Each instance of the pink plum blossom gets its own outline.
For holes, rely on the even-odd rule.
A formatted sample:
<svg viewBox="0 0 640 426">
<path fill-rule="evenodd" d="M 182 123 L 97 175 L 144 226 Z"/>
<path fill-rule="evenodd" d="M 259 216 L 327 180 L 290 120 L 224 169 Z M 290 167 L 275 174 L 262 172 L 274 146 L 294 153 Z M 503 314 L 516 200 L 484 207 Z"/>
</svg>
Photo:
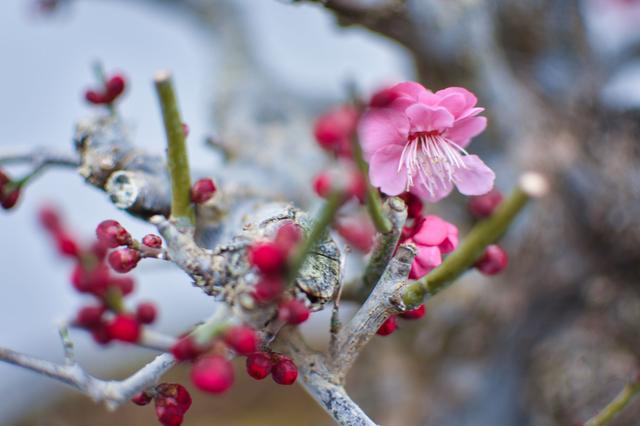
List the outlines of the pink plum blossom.
<svg viewBox="0 0 640 426">
<path fill-rule="evenodd" d="M 418 252 L 412 264 L 409 276 L 412 279 L 419 279 L 436 267 L 442 263 L 442 255 L 452 252 L 458 246 L 458 231 L 457 227 L 435 215 L 430 215 L 417 219 L 413 227 L 404 227 L 401 242 L 406 243 L 412 243 L 416 245 Z"/>
<path fill-rule="evenodd" d="M 404 82 L 387 89 L 383 101 L 374 101 L 361 118 L 358 131 L 365 158 L 369 163 L 369 174 L 372 184 L 388 195 L 393 196 L 408 191 L 430 202 L 436 202 L 447 196 L 455 185 L 463 195 L 481 195 L 492 189 L 495 177 L 494 173 L 477 155 L 469 155 L 465 149 L 473 138 L 486 129 L 487 119 L 478 115 L 485 109 L 476 107 L 477 98 L 465 88 L 451 87 L 433 93 L 416 82 Z"/>
</svg>

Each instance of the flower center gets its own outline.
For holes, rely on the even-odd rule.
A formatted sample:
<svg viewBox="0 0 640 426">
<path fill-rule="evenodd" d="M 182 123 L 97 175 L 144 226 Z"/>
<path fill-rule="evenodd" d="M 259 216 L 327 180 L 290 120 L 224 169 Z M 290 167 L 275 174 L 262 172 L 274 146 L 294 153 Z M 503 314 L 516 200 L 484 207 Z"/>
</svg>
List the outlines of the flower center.
<svg viewBox="0 0 640 426">
<path fill-rule="evenodd" d="M 403 150 L 398 166 L 398 173 L 405 166 L 407 174 L 406 191 L 415 185 L 415 176 L 433 197 L 438 188 L 446 189 L 448 184 L 454 180 L 454 172 L 461 168 L 466 168 L 462 158 L 467 152 L 460 146 L 445 137 L 438 131 L 421 131 L 410 134 L 408 141 Z"/>
</svg>

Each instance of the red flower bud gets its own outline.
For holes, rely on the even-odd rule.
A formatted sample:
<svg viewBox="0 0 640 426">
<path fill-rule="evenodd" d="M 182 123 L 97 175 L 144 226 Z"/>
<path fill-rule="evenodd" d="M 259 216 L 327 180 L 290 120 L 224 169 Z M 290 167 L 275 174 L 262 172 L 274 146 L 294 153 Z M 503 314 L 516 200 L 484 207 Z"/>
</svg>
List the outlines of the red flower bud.
<svg viewBox="0 0 640 426">
<path fill-rule="evenodd" d="M 80 253 L 80 250 L 76 242 L 68 235 L 62 232 L 58 231 L 55 235 L 58 250 L 60 254 L 71 257 L 78 257 Z"/>
<path fill-rule="evenodd" d="M 20 187 L 14 189 L 10 192 L 6 194 L 2 197 L 0 197 L 0 205 L 6 210 L 13 208 L 17 203 L 19 199 L 20 195 Z"/>
<path fill-rule="evenodd" d="M 212 198 L 215 193 L 217 189 L 215 184 L 212 179 L 208 178 L 204 178 L 199 180 L 194 183 L 191 189 L 191 199 L 194 203 L 198 204 L 202 204 L 206 202 Z"/>
<path fill-rule="evenodd" d="M 141 327 L 137 320 L 132 316 L 125 314 L 118 314 L 112 321 L 107 324 L 107 329 L 109 334 L 113 339 L 133 343 L 139 340 L 141 332 Z"/>
<path fill-rule="evenodd" d="M 296 366 L 292 360 L 282 355 L 279 355 L 272 369 L 272 377 L 275 382 L 282 385 L 289 385 L 293 384 L 296 380 L 298 375 L 298 370 Z"/>
<path fill-rule="evenodd" d="M 381 336 L 386 336 L 392 334 L 397 328 L 397 324 L 396 317 L 394 316 L 390 316 L 380 327 L 376 333 L 377 334 Z"/>
<path fill-rule="evenodd" d="M 124 92 L 126 86 L 126 82 L 124 77 L 120 74 L 115 74 L 109 78 L 106 82 L 105 87 L 105 94 L 109 104 L 112 102 L 119 96 Z"/>
<path fill-rule="evenodd" d="M 85 93 L 85 99 L 90 103 L 96 105 L 100 105 L 109 103 L 105 94 L 101 92 L 93 90 L 86 90 Z"/>
<path fill-rule="evenodd" d="M 469 197 L 468 208 L 473 216 L 480 218 L 491 216 L 497 207 L 502 201 L 503 197 L 500 191 L 494 188 L 486 194 L 478 196 L 473 196 Z"/>
<path fill-rule="evenodd" d="M 374 243 L 374 239 L 376 232 L 375 227 L 369 216 L 366 214 L 357 214 L 357 215 L 338 218 L 335 225 L 337 231 L 350 245 L 364 253 L 368 253 L 371 249 Z"/>
<path fill-rule="evenodd" d="M 182 127 L 185 138 L 189 136 L 190 130 L 190 129 L 187 123 L 182 123 Z"/>
<path fill-rule="evenodd" d="M 105 306 L 86 306 L 81 308 L 78 312 L 76 316 L 75 322 L 81 327 L 89 329 L 93 329 L 99 327 L 102 323 L 102 317 L 105 311 Z"/>
<path fill-rule="evenodd" d="M 188 411 L 192 403 L 191 397 L 186 389 L 182 385 L 176 384 L 162 383 L 155 388 L 156 392 L 155 401 L 155 409 L 158 420 L 165 426 L 178 426 L 182 423 L 184 414 Z"/>
<path fill-rule="evenodd" d="M 400 196 L 404 201 L 407 207 L 407 217 L 414 219 L 421 217 L 423 208 L 423 203 L 420 198 L 413 194 L 414 193 L 406 192 L 400 195 Z"/>
<path fill-rule="evenodd" d="M 263 243 L 257 243 L 250 247 L 249 252 L 249 262 L 263 273 L 270 274 L 276 273 L 282 271 L 285 265 L 287 254 L 281 247 L 272 242 L 265 242 Z"/>
<path fill-rule="evenodd" d="M 260 338 L 257 333 L 253 328 L 246 326 L 236 326 L 230 328 L 225 332 L 223 337 L 225 342 L 229 346 L 240 355 L 246 355 L 254 352 L 257 350 Z"/>
<path fill-rule="evenodd" d="M 53 208 L 49 206 L 43 206 L 39 212 L 39 220 L 41 224 L 44 228 L 50 232 L 55 233 L 59 232 L 62 228 L 61 221 L 60 217 L 57 211 Z"/>
<path fill-rule="evenodd" d="M 267 353 L 261 352 L 257 352 L 247 356 L 246 363 L 246 369 L 248 374 L 253 378 L 257 380 L 263 379 L 268 376 L 271 372 L 273 364 L 271 357 Z"/>
<path fill-rule="evenodd" d="M 132 242 L 132 238 L 128 231 L 118 222 L 114 220 L 104 220 L 96 227 L 96 236 L 98 240 L 110 248 L 114 248 L 120 246 L 129 246 Z"/>
<path fill-rule="evenodd" d="M 143 237 L 142 242 L 145 246 L 152 248 L 160 248 L 162 245 L 162 240 L 160 236 L 153 234 L 148 234 Z"/>
<path fill-rule="evenodd" d="M 110 276 L 108 267 L 104 263 L 100 263 L 91 269 L 88 269 L 79 262 L 74 269 L 71 277 L 71 281 L 75 289 L 80 292 L 85 293 L 90 292 L 96 294 L 102 294 L 105 290 L 109 282 Z"/>
<path fill-rule="evenodd" d="M 280 277 L 268 276 L 262 276 L 255 286 L 252 294 L 257 303 L 268 303 L 273 301 L 279 297 L 284 290 L 284 284 Z"/>
<path fill-rule="evenodd" d="M 170 350 L 175 359 L 178 361 L 194 360 L 209 349 L 208 347 L 199 347 L 191 336 L 184 336 L 179 339 L 171 348 Z"/>
<path fill-rule="evenodd" d="M 113 338 L 109 332 L 106 323 L 102 322 L 97 326 L 91 328 L 91 334 L 95 342 L 102 345 L 105 345 L 111 342 Z"/>
<path fill-rule="evenodd" d="M 135 286 L 135 282 L 132 278 L 127 276 L 121 277 L 114 277 L 110 278 L 109 285 L 118 288 L 123 296 L 127 296 L 133 292 Z"/>
<path fill-rule="evenodd" d="M 134 404 L 141 406 L 142 406 L 146 405 L 150 403 L 152 399 L 146 392 L 140 392 L 133 396 L 131 400 Z"/>
<path fill-rule="evenodd" d="M 136 313 L 136 318 L 140 323 L 145 324 L 150 324 L 154 322 L 157 317 L 157 309 L 154 304 L 149 302 L 141 303 L 137 306 Z"/>
<path fill-rule="evenodd" d="M 424 304 L 420 304 L 417 308 L 410 310 L 405 311 L 399 314 L 400 317 L 404 319 L 410 319 L 408 320 L 418 319 L 422 318 L 425 314 L 426 312 L 426 308 Z"/>
<path fill-rule="evenodd" d="M 358 119 L 358 112 L 356 108 L 350 105 L 344 105 L 333 109 L 322 115 L 316 121 L 314 127 L 314 136 L 319 145 L 324 149 L 331 151 L 340 156 L 347 157 L 351 157 L 351 144 L 350 140 L 353 136 L 356 130 Z"/>
<path fill-rule="evenodd" d="M 396 99 L 401 95 L 397 91 L 390 88 L 384 88 L 374 93 L 370 99 L 369 106 L 375 108 L 383 108 L 387 107 Z"/>
<path fill-rule="evenodd" d="M 302 238 L 302 231 L 295 223 L 291 222 L 287 222 L 280 227 L 277 232 L 274 242 L 278 246 L 287 253 L 291 251 Z"/>
<path fill-rule="evenodd" d="M 484 253 L 474 265 L 480 272 L 486 275 L 495 275 L 503 271 L 508 266 L 508 255 L 499 245 L 490 245 L 485 248 Z"/>
<path fill-rule="evenodd" d="M 234 380 L 234 373 L 232 365 L 228 360 L 221 356 L 215 355 L 199 359 L 194 365 L 191 371 L 191 379 L 195 386 L 201 390 L 212 393 L 221 393 L 230 388 Z"/>
<path fill-rule="evenodd" d="M 309 310 L 303 302 L 297 299 L 290 299 L 282 302 L 279 306 L 278 311 L 278 315 L 279 319 L 287 323 L 292 325 L 296 325 L 300 324 L 304 322 L 309 318 L 310 314 Z"/>
<path fill-rule="evenodd" d="M 108 262 L 111 267 L 116 271 L 121 273 L 125 273 L 130 271 L 137 266 L 140 259 L 140 255 L 138 251 L 132 249 L 126 248 L 122 248 L 114 251 L 109 254 L 108 258 Z"/>
</svg>

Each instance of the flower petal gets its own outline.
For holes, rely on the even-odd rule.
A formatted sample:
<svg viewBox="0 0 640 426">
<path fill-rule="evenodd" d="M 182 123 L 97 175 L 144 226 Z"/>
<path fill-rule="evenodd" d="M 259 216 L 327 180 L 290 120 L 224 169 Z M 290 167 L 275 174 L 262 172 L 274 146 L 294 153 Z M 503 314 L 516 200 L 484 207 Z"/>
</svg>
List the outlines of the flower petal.
<svg viewBox="0 0 640 426">
<path fill-rule="evenodd" d="M 481 195 L 487 193 L 493 188 L 495 177 L 494 173 L 477 155 L 469 155 L 462 158 L 466 167 L 455 170 L 454 179 L 456 186 L 461 193 L 465 195 Z"/>
<path fill-rule="evenodd" d="M 439 98 L 438 105 L 447 109 L 455 118 L 459 118 L 461 114 L 466 112 L 466 101 L 463 95 L 458 93 L 451 93 Z"/>
<path fill-rule="evenodd" d="M 454 117 L 445 107 L 433 107 L 422 104 L 414 104 L 407 108 L 405 112 L 411 123 L 411 131 L 414 132 L 440 130 L 444 130 L 452 126 L 454 122 Z"/>
<path fill-rule="evenodd" d="M 417 272 L 421 272 L 423 275 L 430 271 L 442 263 L 442 258 L 440 250 L 436 247 L 418 246 L 417 254 L 412 265 L 412 270 L 415 265 Z"/>
<path fill-rule="evenodd" d="M 446 254 L 454 251 L 457 247 L 459 241 L 458 234 L 458 228 L 450 223 L 446 222 L 447 228 L 447 236 L 443 242 L 438 246 L 442 254 Z"/>
<path fill-rule="evenodd" d="M 414 177 L 415 186 L 414 184 L 409 191 L 423 200 L 431 203 L 435 203 L 446 197 L 453 190 L 453 183 L 447 180 L 441 180 L 433 177 L 423 176 L 426 181 L 436 179 L 438 180 L 432 194 L 423 183 L 420 177 Z"/>
<path fill-rule="evenodd" d="M 487 123 L 486 117 L 481 117 L 473 116 L 456 121 L 447 131 L 444 135 L 445 138 L 449 139 L 464 148 L 468 145 L 471 139 L 485 130 Z"/>
<path fill-rule="evenodd" d="M 425 217 L 420 225 L 419 231 L 413 236 L 413 240 L 417 243 L 423 246 L 439 246 L 447 238 L 448 228 L 446 222 L 437 216 L 433 215 L 429 215 Z"/>
<path fill-rule="evenodd" d="M 447 97 L 449 95 L 454 94 L 462 96 L 464 100 L 464 109 L 468 109 L 474 107 L 477 103 L 477 97 L 472 93 L 466 89 L 461 87 L 450 87 L 442 90 L 436 91 L 435 95 L 441 98 Z"/>
<path fill-rule="evenodd" d="M 402 113 L 389 108 L 373 108 L 365 112 L 360 121 L 358 129 L 359 136 L 362 146 L 365 159 L 369 160 L 372 155 L 381 148 L 388 145 L 403 145 L 407 141 L 409 129 L 409 121 Z"/>
<path fill-rule="evenodd" d="M 403 146 L 397 145 L 387 145 L 374 153 L 370 160 L 369 175 L 372 185 L 379 187 L 382 192 L 388 195 L 393 196 L 398 195 L 405 191 L 407 180 L 407 173 L 404 167 L 398 171 L 398 167 L 403 149 Z"/>
<path fill-rule="evenodd" d="M 419 83 L 409 81 L 405 82 L 399 83 L 391 87 L 390 90 L 400 94 L 405 95 L 411 98 L 415 101 L 418 101 L 420 97 L 432 93 Z"/>
</svg>

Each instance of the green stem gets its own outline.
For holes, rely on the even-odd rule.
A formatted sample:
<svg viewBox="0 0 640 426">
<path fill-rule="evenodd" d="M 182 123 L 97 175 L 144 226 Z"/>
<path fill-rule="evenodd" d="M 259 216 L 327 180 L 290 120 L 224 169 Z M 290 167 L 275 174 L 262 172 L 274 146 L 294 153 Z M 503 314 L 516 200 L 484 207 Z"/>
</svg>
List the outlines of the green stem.
<svg viewBox="0 0 640 426">
<path fill-rule="evenodd" d="M 404 303 L 408 306 L 415 306 L 421 303 L 426 294 L 434 295 L 459 276 L 470 268 L 482 253 L 485 248 L 497 240 L 507 229 L 519 212 L 523 209 L 530 197 L 523 189 L 517 187 L 498 207 L 492 216 L 477 223 L 457 249 L 444 260 L 441 265 L 436 268 L 419 281 L 414 281 L 408 285 L 403 296 Z"/>
<path fill-rule="evenodd" d="M 94 75 L 95 73 L 96 78 L 101 85 L 106 89 L 107 78 L 102 61 L 96 60 L 93 65 Z M 107 106 L 112 116 L 116 114 L 115 106 L 113 102 L 107 105 Z"/>
<path fill-rule="evenodd" d="M 171 211 L 171 216 L 176 219 L 186 220 L 190 223 L 194 224 L 194 216 L 190 196 L 191 183 L 188 156 L 186 148 L 185 137 L 182 126 L 183 122 L 180 115 L 171 77 L 168 72 L 160 72 L 155 79 L 155 85 L 162 112 L 168 146 L 167 154 L 168 158 L 168 166 L 171 179 L 172 198 Z"/>
<path fill-rule="evenodd" d="M 583 426 L 602 426 L 608 423 L 626 407 L 640 391 L 640 382 L 629 384 L 627 384 L 619 394 L 605 407 L 596 415 L 586 422 Z"/>
<path fill-rule="evenodd" d="M 383 212 L 381 199 L 377 189 L 372 186 L 368 178 L 368 166 L 363 156 L 362 149 L 357 136 L 353 136 L 351 139 L 352 152 L 355 163 L 366 184 L 366 203 L 368 212 L 378 232 L 385 234 L 392 230 L 392 224 Z"/>
<path fill-rule="evenodd" d="M 313 223 L 310 231 L 307 236 L 297 249 L 290 260 L 288 267 L 288 278 L 290 283 L 295 280 L 307 257 L 318 242 L 325 234 L 326 230 L 331 224 L 338 210 L 342 204 L 344 199 L 344 194 L 341 192 L 334 192 L 329 196 Z"/>
</svg>

